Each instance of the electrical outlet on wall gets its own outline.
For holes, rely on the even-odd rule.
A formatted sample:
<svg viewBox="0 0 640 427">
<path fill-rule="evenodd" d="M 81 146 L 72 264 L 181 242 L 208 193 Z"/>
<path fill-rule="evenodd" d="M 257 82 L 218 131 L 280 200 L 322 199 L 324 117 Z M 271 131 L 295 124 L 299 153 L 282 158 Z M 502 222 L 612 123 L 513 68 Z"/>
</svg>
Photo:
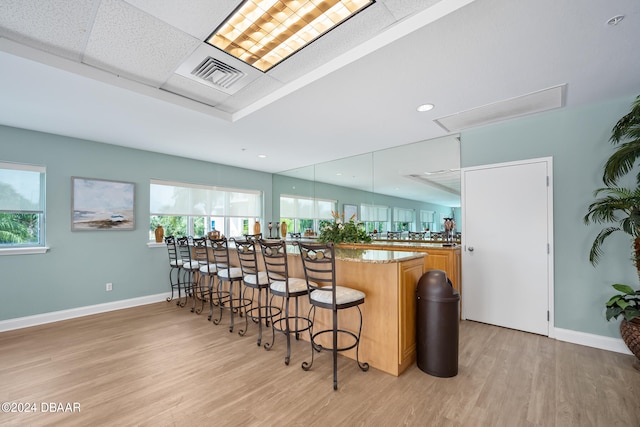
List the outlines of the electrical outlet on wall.
<svg viewBox="0 0 640 427">
<path fill-rule="evenodd" d="M 106 283 L 106 291 L 112 291 L 112 287 L 113 287 L 112 283 Z"/>
</svg>

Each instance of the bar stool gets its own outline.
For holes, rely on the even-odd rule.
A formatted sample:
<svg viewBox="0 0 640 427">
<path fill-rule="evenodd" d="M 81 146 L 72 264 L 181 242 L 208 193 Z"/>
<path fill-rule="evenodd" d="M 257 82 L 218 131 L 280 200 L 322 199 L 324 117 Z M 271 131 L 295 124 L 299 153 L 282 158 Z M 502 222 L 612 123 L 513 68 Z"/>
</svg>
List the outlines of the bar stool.
<svg viewBox="0 0 640 427">
<path fill-rule="evenodd" d="M 222 318 L 222 314 L 225 307 L 229 308 L 230 314 L 230 323 L 229 332 L 233 332 L 235 324 L 235 314 L 238 313 L 242 318 L 243 310 L 252 303 L 244 297 L 241 284 L 243 280 L 243 276 L 241 268 L 231 266 L 227 238 L 223 237 L 218 239 L 209 239 L 216 267 L 218 279 L 217 298 L 220 311 L 220 315 L 217 319 L 213 319 L 214 324 L 219 324 Z M 245 315 L 245 332 L 248 326 L 247 320 Z M 223 289 L 226 283 L 228 290 Z M 237 290 L 233 289 L 237 283 Z"/>
<path fill-rule="evenodd" d="M 361 371 L 366 371 L 370 368 L 368 363 L 359 361 L 359 345 L 362 329 L 362 313 L 359 306 L 364 303 L 365 294 L 358 290 L 337 285 L 335 274 L 335 248 L 333 243 L 312 243 L 296 242 L 300 249 L 300 254 L 309 294 L 310 307 L 309 317 L 313 323 L 310 330 L 312 350 L 331 350 L 333 357 L 333 388 L 337 391 L 337 358 L 338 352 L 349 350 L 355 347 L 356 351 L 356 361 Z M 338 328 L 338 311 L 352 307 L 357 308 L 360 320 L 357 334 L 351 331 Z M 316 308 L 332 310 L 332 328 L 318 331 L 314 330 Z M 326 347 L 320 344 L 318 340 L 323 334 L 332 334 L 332 347 Z M 338 335 L 350 337 L 354 340 L 350 345 L 338 346 Z M 305 370 L 311 369 L 314 359 L 314 352 L 312 351 L 311 363 L 303 362 L 301 367 Z"/>
<path fill-rule="evenodd" d="M 415 232 L 409 231 L 408 234 L 408 239 L 411 240 L 424 240 L 425 238 L 425 232 Z"/>
<path fill-rule="evenodd" d="M 217 269 L 215 264 L 210 261 L 208 246 L 206 237 L 193 238 L 193 261 L 198 263 L 198 279 L 195 286 L 198 290 L 199 296 L 201 300 L 201 305 L 199 309 L 195 310 L 195 302 L 196 298 L 193 299 L 192 312 L 199 314 L 203 311 L 205 302 L 209 301 L 210 310 L 208 320 L 211 320 L 213 309 L 213 288 L 217 274 Z"/>
<path fill-rule="evenodd" d="M 178 254 L 176 244 L 176 240 L 174 236 L 166 236 L 164 239 L 168 252 L 169 264 L 170 269 L 169 272 L 169 281 L 171 289 L 171 296 L 166 299 L 167 302 L 173 301 L 174 295 L 174 290 L 177 290 L 178 295 L 178 299 L 175 304 L 180 306 L 181 292 L 180 272 L 182 265 L 182 260 L 178 258 Z"/>
<path fill-rule="evenodd" d="M 256 242 L 262 239 L 262 233 L 257 233 L 259 234 L 244 234 L 244 239 L 248 241 L 251 241 Z"/>
<path fill-rule="evenodd" d="M 284 314 L 272 321 L 272 341 L 264 345 L 265 350 L 270 350 L 273 346 L 275 338 L 275 331 L 283 333 L 286 337 L 287 347 L 285 359 L 285 364 L 289 365 L 291 353 L 291 334 L 295 335 L 296 340 L 299 340 L 300 333 L 310 330 L 312 324 L 310 318 L 299 315 L 299 298 L 308 294 L 307 284 L 305 279 L 289 277 L 288 262 L 285 240 L 263 241 L 259 242 L 270 286 L 271 299 L 277 296 L 281 298 L 280 315 L 284 310 Z M 295 311 L 293 316 L 289 314 L 291 298 L 295 301 Z M 291 325 L 293 322 L 293 330 Z"/>
<path fill-rule="evenodd" d="M 193 280 L 195 271 L 199 270 L 199 263 L 192 261 L 192 255 L 190 241 L 190 237 L 181 237 L 176 240 L 179 260 L 181 260 L 181 268 L 182 278 L 181 282 L 185 293 L 185 299 L 184 303 L 180 304 L 181 308 L 185 306 L 190 295 L 195 299 L 195 285 Z"/>
<path fill-rule="evenodd" d="M 230 239 L 234 244 L 236 248 L 245 287 L 251 290 L 251 296 L 246 298 L 252 302 L 247 308 L 245 314 L 258 324 L 258 332 L 257 345 L 261 346 L 263 330 L 262 326 L 264 322 L 267 327 L 272 323 L 273 316 L 279 315 L 281 310 L 277 307 L 270 307 L 268 303 L 269 301 L 269 287 L 270 283 L 266 271 L 259 271 L 258 266 L 256 248 L 256 240 L 238 240 Z M 243 330 L 239 330 L 239 335 L 244 336 L 247 329 Z M 254 296 L 257 290 L 257 300 Z M 263 301 L 263 291 L 264 293 L 264 304 Z"/>
<path fill-rule="evenodd" d="M 401 233 L 403 232 L 397 231 L 388 231 L 387 234 L 387 239 L 391 240 L 400 239 Z"/>
</svg>

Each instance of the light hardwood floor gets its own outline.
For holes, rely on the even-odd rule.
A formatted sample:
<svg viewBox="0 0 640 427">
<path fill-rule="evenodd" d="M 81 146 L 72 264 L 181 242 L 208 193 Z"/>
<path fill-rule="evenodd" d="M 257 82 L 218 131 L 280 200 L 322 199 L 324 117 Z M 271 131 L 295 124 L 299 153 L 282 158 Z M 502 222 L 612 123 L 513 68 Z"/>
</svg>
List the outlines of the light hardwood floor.
<svg viewBox="0 0 640 427">
<path fill-rule="evenodd" d="M 37 413 L 0 413 L 0 425 L 124 426 L 129 425 L 170 426 L 402 426 L 640 426 L 640 373 L 632 367 L 633 357 L 566 343 L 526 333 L 465 321 L 460 324 L 459 374 L 454 378 L 437 378 L 420 371 L 415 364 L 398 378 L 375 370 L 362 373 L 351 359 L 339 358 L 339 391 L 332 391 L 330 354 L 320 352 L 311 371 L 304 372 L 299 365 L 310 357 L 308 342 L 294 342 L 290 366 L 283 365 L 285 338 L 278 333 L 274 349 L 268 352 L 256 346 L 257 328 L 253 324 L 244 338 L 228 331 L 228 312 L 219 326 L 172 303 L 159 303 L 19 330 L 0 333 L 0 402 L 36 403 Z M 80 413 L 42 413 L 42 403 L 80 403 Z"/>
</svg>

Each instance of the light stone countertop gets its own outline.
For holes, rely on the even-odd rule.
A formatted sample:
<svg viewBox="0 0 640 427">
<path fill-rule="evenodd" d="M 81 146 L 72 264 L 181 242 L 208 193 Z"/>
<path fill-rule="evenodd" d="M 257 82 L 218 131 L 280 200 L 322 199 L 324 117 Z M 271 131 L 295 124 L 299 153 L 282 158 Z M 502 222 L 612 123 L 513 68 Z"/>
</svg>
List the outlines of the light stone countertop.
<svg viewBox="0 0 640 427">
<path fill-rule="evenodd" d="M 414 259 L 423 258 L 427 255 L 426 253 L 399 251 L 393 251 L 374 249 L 369 250 L 365 249 L 358 249 L 342 248 L 336 247 L 336 259 L 354 262 L 375 263 L 389 263 L 406 261 Z M 299 255 L 299 247 L 295 245 L 287 244 L 287 253 L 295 255 Z"/>
</svg>

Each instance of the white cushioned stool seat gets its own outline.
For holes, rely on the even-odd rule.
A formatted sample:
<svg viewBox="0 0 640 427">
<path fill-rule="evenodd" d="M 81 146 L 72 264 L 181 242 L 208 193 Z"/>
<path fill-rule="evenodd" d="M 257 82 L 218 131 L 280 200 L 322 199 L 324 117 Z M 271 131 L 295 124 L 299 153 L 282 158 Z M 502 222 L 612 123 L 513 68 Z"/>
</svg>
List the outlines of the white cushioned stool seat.
<svg viewBox="0 0 640 427">
<path fill-rule="evenodd" d="M 365 294 L 362 292 L 354 289 L 341 286 L 336 286 L 336 304 L 339 305 L 345 304 L 357 301 L 365 298 Z M 332 304 L 332 293 L 330 290 L 326 291 L 315 290 L 310 293 L 310 299 L 323 304 Z"/>
<path fill-rule="evenodd" d="M 295 278 L 289 278 L 289 293 L 294 293 L 303 292 L 307 291 L 307 284 L 305 279 Z M 272 283 L 270 287 L 272 291 L 284 294 L 286 290 L 286 281 L 278 281 Z"/>
<path fill-rule="evenodd" d="M 241 268 L 233 267 L 231 268 L 226 268 L 218 271 L 218 276 L 222 279 L 238 279 L 243 277 Z"/>
</svg>

